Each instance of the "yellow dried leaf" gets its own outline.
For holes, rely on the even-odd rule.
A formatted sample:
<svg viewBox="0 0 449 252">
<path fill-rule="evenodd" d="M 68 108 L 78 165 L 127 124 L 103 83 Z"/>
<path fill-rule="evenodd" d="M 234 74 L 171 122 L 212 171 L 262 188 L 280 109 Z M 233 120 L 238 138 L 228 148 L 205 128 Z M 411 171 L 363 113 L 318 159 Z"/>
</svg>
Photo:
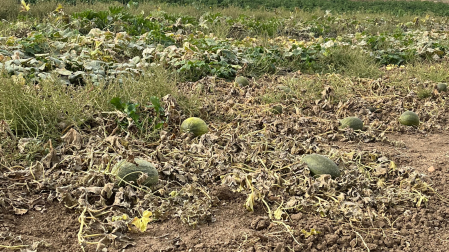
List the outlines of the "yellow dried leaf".
<svg viewBox="0 0 449 252">
<path fill-rule="evenodd" d="M 11 76 L 12 79 L 15 84 L 20 85 L 25 85 L 26 83 L 26 81 L 24 77 L 23 78 L 23 74 L 19 74 L 19 75 L 16 76 L 16 75 Z"/>
<path fill-rule="evenodd" d="M 397 168 L 396 164 L 392 161 L 390 161 L 390 169 L 394 170 L 395 169 Z"/>
<path fill-rule="evenodd" d="M 306 238 L 312 235 L 316 235 L 321 233 L 322 232 L 317 231 L 313 228 L 309 231 L 311 232 L 308 232 L 303 229 L 301 231 L 305 236 Z"/>
<path fill-rule="evenodd" d="M 62 4 L 59 3 L 57 7 L 54 11 L 54 12 L 58 12 L 62 11 L 63 7 Z"/>
<path fill-rule="evenodd" d="M 23 0 L 21 0 L 21 10 L 19 11 L 24 12 L 28 12 L 30 9 L 29 4 L 25 4 L 27 3 Z"/>
<path fill-rule="evenodd" d="M 142 215 L 142 218 L 138 219 L 140 218 L 135 217 L 131 223 L 137 227 L 141 232 L 145 232 L 147 228 L 148 223 L 151 222 L 151 218 L 150 217 L 152 216 L 152 212 L 150 211 L 144 211 Z"/>
<path fill-rule="evenodd" d="M 256 196 L 255 192 L 252 192 L 248 197 L 246 202 L 245 204 L 245 208 L 249 211 L 253 212 L 254 210 L 254 205 Z"/>
<path fill-rule="evenodd" d="M 112 221 L 123 220 L 125 221 L 128 220 L 129 216 L 128 218 L 128 215 L 124 214 L 121 216 L 114 216 L 112 217 Z"/>
<path fill-rule="evenodd" d="M 278 220 L 281 220 L 282 218 L 283 212 L 281 207 L 279 206 L 274 213 L 274 218 Z"/>
</svg>

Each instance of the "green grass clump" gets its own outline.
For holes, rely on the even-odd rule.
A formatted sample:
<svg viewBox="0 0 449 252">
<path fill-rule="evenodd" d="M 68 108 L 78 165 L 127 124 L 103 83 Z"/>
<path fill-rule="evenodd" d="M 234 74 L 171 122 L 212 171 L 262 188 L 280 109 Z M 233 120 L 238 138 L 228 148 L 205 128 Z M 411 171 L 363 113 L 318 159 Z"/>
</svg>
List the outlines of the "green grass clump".
<svg viewBox="0 0 449 252">
<path fill-rule="evenodd" d="M 186 113 L 197 110 L 195 106 L 196 97 L 187 97 L 176 89 L 176 77 L 167 70 L 159 67 L 147 69 L 143 78 L 122 78 L 121 83 L 117 81 L 109 83 L 105 83 L 95 86 L 89 83 L 85 86 L 68 86 L 59 82 L 57 77 L 41 81 L 38 85 L 28 84 L 25 79 L 15 77 L 11 78 L 3 73 L 0 78 L 0 120 L 6 120 L 12 129 L 17 135 L 47 139 L 59 137 L 62 131 L 61 125 L 65 126 L 72 125 L 79 127 L 88 127 L 94 116 L 102 112 L 115 110 L 114 106 L 110 103 L 113 98 L 118 97 L 124 100 L 145 106 L 150 104 L 151 96 L 162 97 L 170 93 L 178 100 L 181 107 L 185 109 Z M 141 137 L 149 136 L 152 132 L 141 132 Z"/>
<path fill-rule="evenodd" d="M 354 50 L 354 49 L 342 47 L 336 48 L 330 48 L 327 55 L 322 57 L 319 62 L 320 65 L 324 72 L 334 72 L 341 73 L 347 76 L 355 77 L 368 78 L 377 78 L 381 76 L 380 66 L 378 62 L 368 53 L 363 51 L 359 49 Z"/>
<path fill-rule="evenodd" d="M 420 88 L 417 93 L 418 98 L 420 99 L 424 99 L 430 97 L 432 95 L 432 91 L 430 89 L 424 88 Z"/>
</svg>

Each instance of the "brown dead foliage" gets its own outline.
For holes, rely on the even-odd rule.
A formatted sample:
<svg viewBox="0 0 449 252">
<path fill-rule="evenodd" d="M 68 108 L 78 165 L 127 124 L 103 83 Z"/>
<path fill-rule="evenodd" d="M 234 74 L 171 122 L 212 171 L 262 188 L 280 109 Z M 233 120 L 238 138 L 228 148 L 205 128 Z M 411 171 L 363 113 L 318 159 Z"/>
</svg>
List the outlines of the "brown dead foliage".
<svg viewBox="0 0 449 252">
<path fill-rule="evenodd" d="M 202 84 L 203 104 L 200 115 L 209 123 L 210 132 L 197 138 L 179 132 L 179 124 L 188 117 L 172 96 L 166 96 L 163 100 L 169 121 L 154 142 L 145 142 L 133 137 L 133 133 L 117 127 L 117 114 L 100 114 L 95 119 L 97 127 L 87 130 L 72 128 L 56 143 L 40 144 L 45 151 L 31 162 L 19 161 L 7 163 L 0 178 L 0 206 L 21 215 L 46 201 L 58 200 L 67 208 L 76 209 L 80 215 L 80 225 L 77 239 L 83 247 L 93 243 L 100 250 L 109 246 L 121 249 L 133 245 L 127 234 L 136 231 L 130 221 L 135 217 L 141 217 L 144 211 L 152 211 L 151 221 L 164 221 L 175 218 L 192 227 L 216 221 L 212 209 L 220 207 L 217 195 L 211 193 L 211 188 L 224 187 L 231 191 L 230 195 L 242 195 L 247 199 L 242 207 L 253 212 L 255 204 L 265 209 L 268 215 L 250 227 L 257 229 L 265 228 L 272 222 L 281 223 L 300 213 L 314 214 L 335 221 L 350 223 L 355 226 L 395 218 L 394 207 L 420 208 L 435 196 L 430 179 L 410 166 L 397 166 L 387 153 L 376 151 L 342 151 L 334 144 L 338 141 L 355 142 L 382 142 L 393 147 L 404 144 L 387 138 L 385 132 L 427 132 L 447 129 L 445 94 L 435 93 L 427 99 L 419 99 L 413 90 L 406 93 L 390 85 L 388 78 L 373 80 L 358 79 L 352 80 L 336 76 L 327 76 L 329 84 L 323 84 L 316 100 L 300 96 L 305 92 L 295 86 L 292 94 L 287 94 L 278 102 L 284 109 L 282 114 L 273 115 L 270 109 L 272 104 L 264 104 L 261 100 L 263 94 L 281 92 L 276 86 L 289 77 L 297 78 L 299 82 L 312 79 L 318 82 L 318 77 L 295 74 L 291 76 L 264 77 L 243 88 L 236 88 L 230 83 L 222 80 L 207 78 L 195 83 L 182 83 L 179 88 L 185 92 L 197 92 L 196 85 Z M 118 187 L 111 168 L 121 160 L 139 157 L 154 163 L 160 174 L 160 184 L 150 188 L 133 185 Z M 343 176 L 333 180 L 327 174 L 315 179 L 309 175 L 308 167 L 301 162 L 302 154 L 316 153 L 328 156 L 338 164 Z M 338 120 L 347 116 L 359 116 L 365 123 L 365 131 L 340 130 Z M 406 127 L 399 124 L 396 119 L 405 110 L 410 109 L 418 113 L 422 123 L 418 128 Z M 17 149 L 25 148 L 10 132 L 6 123 L 2 121 L 0 135 L 4 140 L 0 146 L 0 152 L 5 151 L 6 143 L 14 143 Z M 337 99 L 339 87 L 332 83 L 335 77 L 346 84 L 345 88 L 356 90 L 362 85 L 365 92 L 348 92 L 345 99 Z M 292 237 L 299 236 L 306 238 L 315 235 L 314 231 L 306 230 L 302 233 L 291 232 Z M 38 198 L 41 191 L 49 192 L 47 199 Z"/>
</svg>

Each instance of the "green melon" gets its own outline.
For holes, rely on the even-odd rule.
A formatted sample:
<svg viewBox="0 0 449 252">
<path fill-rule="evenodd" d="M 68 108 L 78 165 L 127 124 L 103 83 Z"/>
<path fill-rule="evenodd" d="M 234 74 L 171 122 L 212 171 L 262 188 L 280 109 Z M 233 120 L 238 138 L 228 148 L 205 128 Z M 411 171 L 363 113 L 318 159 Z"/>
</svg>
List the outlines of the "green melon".
<svg viewBox="0 0 449 252">
<path fill-rule="evenodd" d="M 235 86 L 244 87 L 249 85 L 249 81 L 244 77 L 242 76 L 238 76 L 237 78 L 236 76 L 235 82 Z"/>
<path fill-rule="evenodd" d="M 312 176 L 318 176 L 323 174 L 327 174 L 331 175 L 332 179 L 340 176 L 340 171 L 338 167 L 333 161 L 326 157 L 321 155 L 315 154 L 310 154 L 310 155 L 303 156 L 302 161 L 306 163 L 309 169 Z"/>
<path fill-rule="evenodd" d="M 123 181 L 125 181 L 129 183 L 134 182 L 133 185 L 138 186 L 137 181 L 142 174 L 145 173 L 148 175 L 148 178 L 141 184 L 149 187 L 157 184 L 159 178 L 157 169 L 149 162 L 145 160 L 139 158 L 135 158 L 134 161 L 136 164 L 123 160 L 115 165 L 111 173 L 117 176 L 117 182 L 119 186 L 125 186 L 128 184 Z"/>
<path fill-rule="evenodd" d="M 287 87 L 289 86 L 278 85 L 277 88 L 282 91 L 286 93 L 288 93 L 292 92 L 291 88 Z"/>
<path fill-rule="evenodd" d="M 280 105 L 276 105 L 271 108 L 271 112 L 274 114 L 282 114 L 283 110 L 283 107 Z"/>
<path fill-rule="evenodd" d="M 439 83 L 436 85 L 436 89 L 440 92 L 446 92 L 447 90 L 447 84 L 445 83 Z"/>
<path fill-rule="evenodd" d="M 195 117 L 190 117 L 182 122 L 181 127 L 181 132 L 186 133 L 192 132 L 195 136 L 200 136 L 208 132 L 208 130 L 209 130 L 207 125 L 202 119 Z"/>
<path fill-rule="evenodd" d="M 417 114 L 411 111 L 406 111 L 400 116 L 399 121 L 401 124 L 409 126 L 418 126 L 420 122 Z"/>
<path fill-rule="evenodd" d="M 348 117 L 341 120 L 340 121 L 340 128 L 346 128 L 348 127 L 353 129 L 354 130 L 362 130 L 363 128 L 363 124 L 362 120 L 356 117 Z"/>
<path fill-rule="evenodd" d="M 366 107 L 370 112 L 375 113 L 373 112 L 378 112 L 378 108 L 374 107 L 370 105 L 369 105 Z"/>
<path fill-rule="evenodd" d="M 276 66 L 274 64 L 270 64 L 268 67 L 268 73 L 271 74 L 275 74 L 276 72 Z"/>
</svg>

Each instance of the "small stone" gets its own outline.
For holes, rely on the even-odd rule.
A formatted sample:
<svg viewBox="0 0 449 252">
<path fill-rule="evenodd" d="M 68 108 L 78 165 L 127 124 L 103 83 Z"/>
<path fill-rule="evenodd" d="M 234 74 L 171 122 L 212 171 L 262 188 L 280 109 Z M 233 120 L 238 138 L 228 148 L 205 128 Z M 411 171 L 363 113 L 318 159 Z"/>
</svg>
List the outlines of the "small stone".
<svg viewBox="0 0 449 252">
<path fill-rule="evenodd" d="M 368 247 L 370 251 L 376 250 L 378 247 L 378 245 L 373 243 L 368 243 L 367 246 Z"/>
<path fill-rule="evenodd" d="M 383 241 L 386 247 L 387 246 L 389 248 L 393 247 L 394 245 L 394 240 L 392 238 L 388 237 L 386 237 Z"/>
<path fill-rule="evenodd" d="M 431 173 L 435 172 L 436 168 L 435 170 L 434 166 L 430 166 L 427 170 L 429 170 L 427 171 Z"/>
<path fill-rule="evenodd" d="M 339 235 L 332 234 L 328 234 L 326 235 L 325 236 L 325 240 L 326 240 L 328 244 L 335 244 L 337 241 L 339 237 L 337 236 Z"/>
<path fill-rule="evenodd" d="M 270 225 L 270 221 L 266 219 L 262 219 L 264 220 L 260 220 L 257 224 L 256 228 L 254 228 L 258 231 L 265 229 Z"/>
<path fill-rule="evenodd" d="M 283 244 L 280 243 L 280 245 L 279 243 L 273 251 L 276 252 L 282 252 L 284 248 Z"/>
<path fill-rule="evenodd" d="M 355 238 L 351 240 L 350 245 L 353 249 L 357 244 L 357 239 Z"/>
<path fill-rule="evenodd" d="M 302 218 L 303 214 L 302 213 L 299 213 L 291 215 L 291 219 L 294 220 L 300 220 Z"/>
<path fill-rule="evenodd" d="M 197 244 L 193 247 L 198 248 L 203 248 L 204 247 L 204 243 L 200 243 L 198 244 Z"/>
<path fill-rule="evenodd" d="M 268 227 L 270 225 L 270 221 L 265 217 L 262 217 L 260 216 L 256 218 L 251 222 L 251 228 L 252 228 L 259 231 L 264 229 Z"/>
</svg>

